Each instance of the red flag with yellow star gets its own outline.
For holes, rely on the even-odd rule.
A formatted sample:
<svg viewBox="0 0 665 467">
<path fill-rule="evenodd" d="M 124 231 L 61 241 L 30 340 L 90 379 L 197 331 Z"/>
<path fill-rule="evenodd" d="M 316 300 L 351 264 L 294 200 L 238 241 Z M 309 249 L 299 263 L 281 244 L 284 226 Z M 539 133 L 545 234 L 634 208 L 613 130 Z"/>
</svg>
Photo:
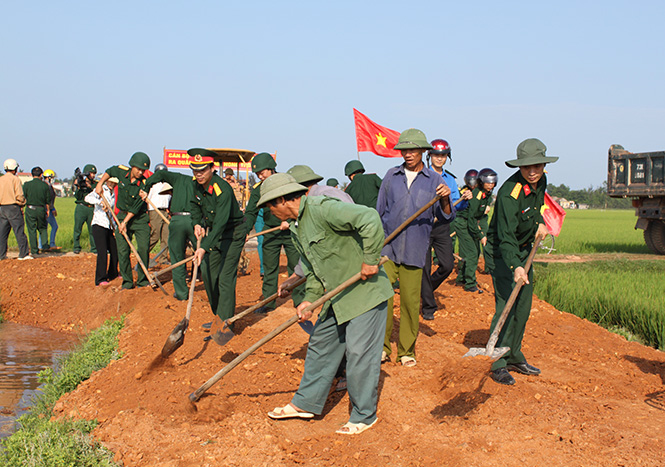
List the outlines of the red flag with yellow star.
<svg viewBox="0 0 665 467">
<path fill-rule="evenodd" d="M 400 133 L 377 124 L 360 112 L 353 108 L 358 152 L 364 151 L 368 151 L 383 157 L 401 157 L 401 151 L 392 149 L 398 142 Z"/>
<path fill-rule="evenodd" d="M 543 219 L 550 233 L 554 236 L 559 236 L 566 213 L 564 209 L 546 192 L 545 195 L 545 202 L 541 209 Z"/>
</svg>

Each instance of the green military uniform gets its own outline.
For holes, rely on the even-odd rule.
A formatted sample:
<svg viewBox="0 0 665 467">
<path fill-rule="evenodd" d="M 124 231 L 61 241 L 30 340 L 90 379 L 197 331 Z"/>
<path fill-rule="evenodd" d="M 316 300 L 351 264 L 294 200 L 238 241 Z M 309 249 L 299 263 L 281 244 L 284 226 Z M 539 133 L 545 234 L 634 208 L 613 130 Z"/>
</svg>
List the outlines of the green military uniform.
<svg viewBox="0 0 665 467">
<path fill-rule="evenodd" d="M 169 226 L 168 243 L 171 265 L 185 259 L 185 252 L 189 242 L 195 247 L 196 242 L 190 209 L 196 182 L 192 176 L 160 169 L 147 179 L 145 185 L 145 190 L 149 191 L 154 184 L 161 182 L 168 182 L 173 188 L 173 193 L 170 204 L 171 217 Z M 186 282 L 186 266 L 182 265 L 172 271 L 173 284 L 176 298 L 180 300 L 186 300 L 188 296 L 188 288 Z"/>
<path fill-rule="evenodd" d="M 242 227 L 243 216 L 230 185 L 216 174 L 213 174 L 209 184 L 205 187 L 198 183 L 193 182 L 193 195 L 190 205 L 192 224 L 207 228 L 208 232 L 201 242 L 201 247 L 208 253 L 204 256 L 201 268 L 206 291 L 212 311 L 223 321 L 234 316 L 236 300 L 235 294 L 239 259 L 244 248 L 245 238 L 245 233 Z"/>
<path fill-rule="evenodd" d="M 480 240 L 486 236 L 486 223 L 481 225 L 480 221 L 485 215 L 486 209 L 491 200 L 491 192 L 485 191 L 477 186 L 472 192 L 472 197 L 469 201 L 469 206 L 464 210 L 458 212 L 458 226 L 457 235 L 460 243 L 459 248 L 460 256 L 465 260 L 461 263 L 457 281 L 463 285 L 466 290 L 477 287 L 476 276 L 476 270 L 480 253 Z"/>
<path fill-rule="evenodd" d="M 133 182 L 131 180 L 131 168 L 123 165 L 118 165 L 107 168 L 106 173 L 111 177 L 115 177 L 119 180 L 116 206 L 119 211 L 117 217 L 121 223 L 129 213 L 134 214 L 126 226 L 126 233 L 130 241 L 136 236 L 136 248 L 139 256 L 145 265 L 149 265 L 149 243 L 150 229 L 146 203 L 141 198 L 139 192 L 144 189 L 146 179 L 142 176 Z M 130 257 L 131 249 L 118 229 L 116 232 L 119 268 L 123 279 L 122 288 L 131 290 L 134 286 Z M 149 281 L 142 268 L 139 268 L 136 285 L 140 287 L 148 285 Z"/>
<path fill-rule="evenodd" d="M 24 194 L 26 201 L 25 218 L 31 254 L 37 254 L 38 250 L 37 232 L 38 231 L 44 249 L 48 249 L 47 220 L 46 206 L 50 204 L 51 197 L 50 192 L 49 185 L 45 182 L 38 178 L 34 178 L 23 185 Z"/>
<path fill-rule="evenodd" d="M 282 230 L 263 235 L 262 249 L 264 276 L 262 290 L 263 297 L 268 297 L 275 294 L 278 288 L 280 252 L 283 246 L 287 259 L 287 269 L 289 277 L 293 272 L 300 257 L 294 245 L 288 230 Z M 257 205 L 261 195 L 262 182 L 254 187 L 245 210 L 245 220 L 244 227 L 245 235 L 249 233 L 254 225 L 259 209 Z M 269 209 L 263 209 L 264 230 L 279 226 L 282 222 L 271 213 Z M 293 303 L 298 306 L 302 300 L 303 292 L 303 286 L 298 286 L 292 292 Z M 268 310 L 275 309 L 275 300 L 264 306 Z"/>
<path fill-rule="evenodd" d="M 89 193 L 93 191 L 94 186 L 84 186 L 77 186 L 74 193 L 75 199 L 74 227 L 73 236 L 73 249 L 74 253 L 79 253 L 81 250 L 80 239 L 82 232 L 83 224 L 87 225 L 89 241 L 92 254 L 97 252 L 93 237 L 90 233 L 91 224 L 94 210 L 94 206 L 86 202 L 84 199 Z"/>
<path fill-rule="evenodd" d="M 542 176 L 535 190 L 531 187 L 518 171 L 509 178 L 501 187 L 498 192 L 493 216 L 490 222 L 485 250 L 486 269 L 492 276 L 495 292 L 496 311 L 491 326 L 493 330 L 514 287 L 514 269 L 524 265 L 531 249 L 539 224 L 543 223 L 541 209 L 544 203 L 544 195 L 547 184 L 546 175 Z M 522 340 L 531 308 L 533 289 L 533 268 L 528 272 L 529 284 L 524 284 L 499 336 L 497 347 L 508 346 L 511 350 L 493 363 L 492 370 L 503 368 L 508 364 L 525 362 L 526 358 L 521 351 Z"/>
<path fill-rule="evenodd" d="M 345 191 L 353 199 L 355 204 L 359 204 L 376 209 L 376 205 L 379 191 L 382 181 L 378 175 L 371 173 L 372 174 L 356 173 L 353 177 L 353 179 L 350 184 L 346 187 Z"/>
<path fill-rule="evenodd" d="M 466 220 L 461 218 L 460 217 L 460 213 L 468 208 L 468 201 L 465 207 L 456 210 L 457 213 L 455 218 L 450 224 L 450 233 L 452 241 L 452 250 L 454 253 L 459 229 L 466 224 Z M 473 190 L 466 185 L 464 185 L 459 191 L 461 196 L 466 191 Z M 461 278 L 458 277 L 461 283 Z"/>
</svg>

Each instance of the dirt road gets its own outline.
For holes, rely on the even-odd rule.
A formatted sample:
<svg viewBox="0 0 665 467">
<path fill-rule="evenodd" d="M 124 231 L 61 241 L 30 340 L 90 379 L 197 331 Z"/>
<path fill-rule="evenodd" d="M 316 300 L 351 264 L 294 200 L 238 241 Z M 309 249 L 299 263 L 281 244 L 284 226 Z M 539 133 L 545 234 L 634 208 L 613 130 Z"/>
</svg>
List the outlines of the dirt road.
<svg viewBox="0 0 665 467">
<path fill-rule="evenodd" d="M 123 356 L 59 401 L 55 411 L 60 415 L 100 420 L 94 435 L 116 454 L 116 459 L 128 466 L 386 465 L 487 466 L 491 465 L 550 466 L 665 465 L 665 353 L 625 340 L 597 326 L 535 300 L 523 347 L 530 362 L 543 370 L 541 377 L 516 376 L 517 384 L 512 387 L 499 386 L 486 377 L 489 364 L 481 359 L 461 359 L 468 347 L 485 345 L 493 309 L 493 294 L 469 294 L 448 281 L 439 289 L 440 308 L 434 321 L 422 321 L 417 348 L 418 366 L 407 369 L 393 363 L 383 364 L 377 426 L 355 438 L 334 433 L 348 418 L 349 402 L 347 393 L 331 393 L 323 415 L 312 420 L 272 421 L 265 413 L 288 402 L 302 375 L 308 335 L 295 325 L 262 348 L 210 390 L 191 411 L 187 396 L 227 363 L 270 330 L 293 315 L 290 302 L 261 320 L 254 316 L 237 323 L 236 336 L 225 348 L 201 340 L 208 334 L 199 326 L 211 318 L 202 284 L 197 285 L 191 324 L 183 346 L 165 362 L 157 358 L 167 336 L 185 314 L 186 303 L 147 288 L 122 291 L 118 279 L 107 289 L 93 286 L 94 255 L 73 257 L 54 257 L 22 262 L 8 260 L 0 262 L 0 304 L 7 320 L 65 331 L 85 331 L 98 326 L 109 317 L 127 314 L 126 326 L 119 340 Z M 238 279 L 238 311 L 255 303 L 261 293 L 256 254 L 252 253 L 251 274 Z M 479 281 L 491 290 L 490 277 L 480 274 Z M 395 300 L 395 314 L 399 314 L 399 298 Z"/>
</svg>

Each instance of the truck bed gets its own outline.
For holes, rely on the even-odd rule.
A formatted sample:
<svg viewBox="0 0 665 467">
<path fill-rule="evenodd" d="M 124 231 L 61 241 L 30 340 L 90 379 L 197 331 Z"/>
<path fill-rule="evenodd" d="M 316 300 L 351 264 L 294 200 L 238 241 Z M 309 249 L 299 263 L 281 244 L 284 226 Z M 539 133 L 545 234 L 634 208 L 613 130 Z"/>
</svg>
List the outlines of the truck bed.
<svg viewBox="0 0 665 467">
<path fill-rule="evenodd" d="M 627 151 L 620 145 L 612 145 L 609 150 L 608 165 L 608 194 L 612 197 L 649 197 L 665 195 L 665 151 L 638 153 L 631 153 Z"/>
</svg>

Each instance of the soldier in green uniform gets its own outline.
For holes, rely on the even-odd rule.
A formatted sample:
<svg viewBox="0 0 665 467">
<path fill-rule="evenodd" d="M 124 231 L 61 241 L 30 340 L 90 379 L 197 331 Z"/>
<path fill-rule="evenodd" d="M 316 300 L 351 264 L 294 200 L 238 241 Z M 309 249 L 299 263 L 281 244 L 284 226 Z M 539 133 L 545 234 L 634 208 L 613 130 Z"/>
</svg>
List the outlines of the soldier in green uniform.
<svg viewBox="0 0 665 467">
<path fill-rule="evenodd" d="M 31 172 L 33 179 L 27 182 L 23 185 L 23 189 L 26 202 L 25 218 L 31 254 L 34 255 L 39 252 L 37 236 L 38 231 L 45 252 L 49 250 L 47 232 L 47 218 L 49 214 L 49 208 L 51 196 L 49 185 L 42 180 L 43 170 L 39 167 L 34 167 Z"/>
<path fill-rule="evenodd" d="M 280 254 L 283 247 L 286 255 L 288 275 L 292 275 L 299 259 L 299 255 L 291 239 L 288 222 L 281 221 L 265 208 L 263 212 L 264 224 L 264 230 L 279 226 L 281 226 L 281 230 L 263 235 L 263 265 L 264 273 L 262 291 L 263 297 L 268 297 L 276 293 L 278 289 L 279 266 Z M 246 235 L 250 232 L 260 209 L 257 204 L 261 196 L 261 187 L 263 182 L 275 173 L 276 163 L 270 154 L 264 152 L 254 156 L 251 162 L 252 170 L 261 181 L 254 188 L 251 194 L 245 210 L 245 223 L 244 227 Z M 299 286 L 292 291 L 293 303 L 301 303 L 303 292 L 303 287 Z M 264 314 L 275 309 L 275 300 L 258 309 L 255 313 Z"/>
<path fill-rule="evenodd" d="M 73 251 L 76 254 L 80 253 L 81 249 L 80 241 L 83 225 L 87 224 L 88 233 L 91 250 L 91 252 L 96 254 L 96 248 L 93 237 L 90 234 L 91 223 L 93 218 L 94 206 L 84 201 L 85 196 L 93 190 L 93 184 L 97 169 L 93 164 L 85 164 L 82 177 L 76 177 L 73 182 L 75 201 L 76 206 L 74 216 Z"/>
<path fill-rule="evenodd" d="M 168 246 L 172 265 L 184 259 L 187 246 L 190 242 L 193 247 L 197 244 L 190 210 L 193 197 L 195 179 L 191 176 L 166 170 L 159 170 L 147 179 L 141 195 L 145 199 L 152 186 L 161 182 L 167 182 L 172 188 L 173 193 L 169 208 L 171 215 L 168 233 Z M 186 266 L 182 265 L 172 271 L 173 284 L 175 292 L 174 297 L 179 300 L 188 300 L 188 288 L 186 282 Z"/>
<path fill-rule="evenodd" d="M 540 370 L 526 362 L 526 358 L 521 350 L 522 341 L 532 302 L 533 286 L 533 268 L 527 275 L 524 268 L 526 261 L 536 237 L 543 237 L 548 233 L 541 214 L 547 182 L 544 172 L 545 164 L 556 162 L 558 157 L 546 157 L 546 147 L 539 139 L 527 139 L 517 146 L 517 158 L 506 162 L 507 167 L 519 169 L 499 188 L 492 218 L 490 222 L 485 250 L 486 269 L 492 276 L 494 286 L 496 311 L 491 324 L 492 332 L 517 281 L 522 279 L 524 284 L 515 302 L 499 335 L 496 347 L 509 346 L 511 350 L 493 363 L 491 375 L 492 379 L 501 384 L 511 385 L 516 382 L 509 371 L 514 371 L 528 375 L 539 375 Z"/>
<path fill-rule="evenodd" d="M 104 183 L 111 177 L 116 177 L 119 181 L 117 188 L 118 192 L 116 206 L 119 211 L 117 216 L 120 223 L 116 236 L 117 242 L 119 268 L 123 279 L 122 289 L 132 289 L 134 285 L 130 257 L 131 249 L 124 237 L 120 239 L 122 232 L 125 232 L 130 240 L 135 236 L 137 245 L 136 249 L 143 263 L 148 266 L 150 233 L 149 218 L 146 204 L 139 194 L 145 185 L 144 172 L 150 168 L 150 158 L 144 152 L 135 152 L 129 160 L 129 167 L 122 165 L 113 166 L 107 169 L 98 183 L 96 189 L 97 194 L 101 196 Z M 136 284 L 139 288 L 148 285 L 149 281 L 142 268 L 139 267 Z"/>
<path fill-rule="evenodd" d="M 376 209 L 379 190 L 382 182 L 381 178 L 374 174 L 364 174 L 365 170 L 363 164 L 357 160 L 352 160 L 345 165 L 345 175 L 351 180 L 350 184 L 346 187 L 345 192 L 351 196 L 355 204 L 361 204 Z"/>
<path fill-rule="evenodd" d="M 244 248 L 245 236 L 243 225 L 243 216 L 230 185 L 214 172 L 214 152 L 200 148 L 193 148 L 187 151 L 190 156 L 190 167 L 193 171 L 196 182 L 193 187 L 193 197 L 189 205 L 196 238 L 202 239 L 200 247 L 195 252 L 195 265 L 200 264 L 205 287 L 212 312 L 223 321 L 234 316 L 236 300 L 235 294 L 239 259 Z"/>
<path fill-rule="evenodd" d="M 460 256 L 465 260 L 459 266 L 457 282 L 464 286 L 465 291 L 482 293 L 483 291 L 477 287 L 476 276 L 476 271 L 481 250 L 480 245 L 485 246 L 487 241 L 486 235 L 487 229 L 486 217 L 487 218 L 486 210 L 492 200 L 492 192 L 497 182 L 497 174 L 492 169 L 484 168 L 478 174 L 479 182 L 472 192 L 472 196 L 468 203 L 468 208 L 458 212 L 458 218 L 461 218 L 457 232 Z"/>
</svg>

